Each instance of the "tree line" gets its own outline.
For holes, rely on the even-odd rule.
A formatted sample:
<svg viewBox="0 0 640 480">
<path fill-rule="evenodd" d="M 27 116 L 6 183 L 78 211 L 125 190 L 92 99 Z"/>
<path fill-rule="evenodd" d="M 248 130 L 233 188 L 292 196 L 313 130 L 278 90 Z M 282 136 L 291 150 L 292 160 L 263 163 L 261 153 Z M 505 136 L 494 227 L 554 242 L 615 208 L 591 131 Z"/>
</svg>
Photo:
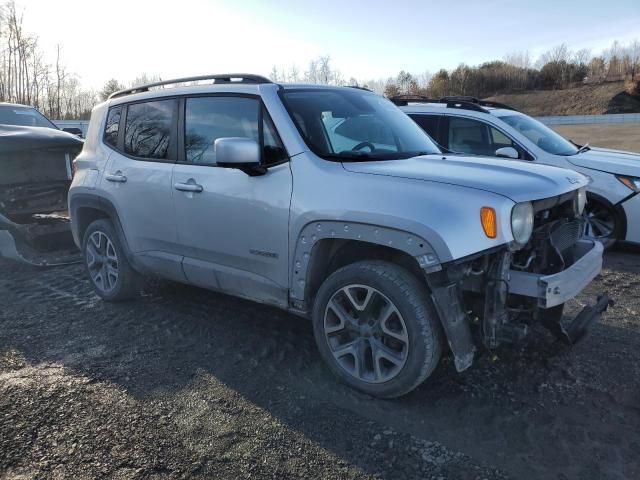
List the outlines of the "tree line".
<svg viewBox="0 0 640 480">
<path fill-rule="evenodd" d="M 359 81 L 352 76 L 348 81 L 340 71 L 332 67 L 329 56 L 321 56 L 310 61 L 306 70 L 302 71 L 296 66 L 281 68 L 273 67 L 269 78 L 276 81 L 362 86 L 389 97 L 404 94 L 423 95 L 435 98 L 458 95 L 482 98 L 502 93 L 510 93 L 538 89 L 561 89 L 584 84 L 612 81 L 627 81 L 630 94 L 639 94 L 638 85 L 640 78 L 640 42 L 635 40 L 624 46 L 617 41 L 599 55 L 592 55 L 589 49 L 573 51 L 566 44 L 562 44 L 544 53 L 534 62 L 529 52 L 511 53 L 502 59 L 488 62 L 475 66 L 470 66 L 463 63 L 452 70 L 441 69 L 434 74 L 427 72 L 418 75 L 402 70 L 397 76 L 386 79 L 373 79 L 366 81 Z"/>
<path fill-rule="evenodd" d="M 51 63 L 46 61 L 36 36 L 25 31 L 23 23 L 23 14 L 17 10 L 14 1 L 0 4 L 0 101 L 32 105 L 50 117 L 57 119 L 74 119 L 87 118 L 96 100 L 95 92 L 81 88 L 80 82 L 76 76 L 67 71 L 61 59 L 61 47 L 57 45 L 55 62 Z"/>
</svg>

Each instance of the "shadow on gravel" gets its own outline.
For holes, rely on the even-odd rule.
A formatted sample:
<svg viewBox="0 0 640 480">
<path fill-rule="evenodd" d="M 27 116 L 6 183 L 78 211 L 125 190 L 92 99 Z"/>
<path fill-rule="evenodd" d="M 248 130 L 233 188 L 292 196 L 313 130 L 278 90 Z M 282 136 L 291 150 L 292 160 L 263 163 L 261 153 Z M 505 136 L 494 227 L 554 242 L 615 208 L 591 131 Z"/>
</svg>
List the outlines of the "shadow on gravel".
<svg viewBox="0 0 640 480">
<path fill-rule="evenodd" d="M 311 327 L 306 321 L 275 309 L 185 286 L 171 284 L 155 287 L 139 300 L 120 304 L 104 304 L 93 295 L 78 265 L 33 273 L 20 270 L 8 281 L 0 281 L 0 290 L 11 295 L 11 315 L 3 314 L 0 349 L 16 348 L 32 363 L 57 362 L 90 377 L 117 383 L 137 398 L 174 396 L 193 385 L 211 376 L 324 448 L 369 473 L 380 473 L 380 462 L 400 462 L 389 447 L 387 457 L 374 460 L 363 454 L 363 448 L 375 441 L 375 430 L 386 426 L 425 439 L 437 441 L 521 478 L 630 478 L 638 474 L 639 427 L 640 337 L 637 326 L 627 329 L 610 323 L 597 325 L 592 335 L 571 351 L 552 342 L 545 332 L 536 332 L 522 347 L 501 349 L 497 359 L 481 357 L 471 370 L 458 375 L 448 358 L 420 389 L 396 401 L 379 401 L 354 392 L 338 384 L 322 364 L 314 344 Z M 402 477 L 402 469 L 383 477 Z M 626 263 L 614 257 L 609 263 Z M 345 418 L 343 411 L 353 412 Z"/>
</svg>

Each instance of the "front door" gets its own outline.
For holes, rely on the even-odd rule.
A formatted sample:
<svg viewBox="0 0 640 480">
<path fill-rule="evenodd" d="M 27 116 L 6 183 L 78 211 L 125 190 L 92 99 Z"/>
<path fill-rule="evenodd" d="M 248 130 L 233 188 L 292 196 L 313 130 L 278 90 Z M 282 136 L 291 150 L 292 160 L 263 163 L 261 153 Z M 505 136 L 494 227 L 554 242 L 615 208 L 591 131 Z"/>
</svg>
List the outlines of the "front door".
<svg viewBox="0 0 640 480">
<path fill-rule="evenodd" d="M 173 171 L 174 202 L 179 242 L 182 247 L 184 272 L 191 283 L 251 299 L 283 306 L 287 304 L 288 276 L 288 233 L 289 211 L 292 187 L 292 176 L 286 154 L 272 123 L 258 98 L 245 96 L 205 96 L 184 99 L 181 103 L 183 114 L 180 127 L 183 138 L 179 160 Z M 252 177 L 237 169 L 216 166 L 214 140 L 225 137 L 249 137 L 261 143 L 266 174 Z"/>
</svg>

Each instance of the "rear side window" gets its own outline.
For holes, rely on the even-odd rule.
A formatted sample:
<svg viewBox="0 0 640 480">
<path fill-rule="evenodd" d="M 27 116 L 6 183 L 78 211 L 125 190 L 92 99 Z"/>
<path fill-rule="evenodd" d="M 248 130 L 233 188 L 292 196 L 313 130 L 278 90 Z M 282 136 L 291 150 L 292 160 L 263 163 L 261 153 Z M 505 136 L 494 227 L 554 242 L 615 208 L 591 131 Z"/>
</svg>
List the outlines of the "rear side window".
<svg viewBox="0 0 640 480">
<path fill-rule="evenodd" d="M 433 139 L 437 141 L 438 135 L 438 115 L 409 115 L 429 136 Z"/>
<path fill-rule="evenodd" d="M 122 107 L 119 106 L 110 108 L 108 112 L 107 117 L 104 134 L 104 142 L 111 146 L 115 148 L 117 147 L 119 127 L 120 123 Z"/>
<path fill-rule="evenodd" d="M 176 101 L 172 99 L 132 104 L 128 105 L 125 126 L 124 150 L 127 154 L 142 158 L 158 160 L 169 160 L 169 149 Z"/>
</svg>

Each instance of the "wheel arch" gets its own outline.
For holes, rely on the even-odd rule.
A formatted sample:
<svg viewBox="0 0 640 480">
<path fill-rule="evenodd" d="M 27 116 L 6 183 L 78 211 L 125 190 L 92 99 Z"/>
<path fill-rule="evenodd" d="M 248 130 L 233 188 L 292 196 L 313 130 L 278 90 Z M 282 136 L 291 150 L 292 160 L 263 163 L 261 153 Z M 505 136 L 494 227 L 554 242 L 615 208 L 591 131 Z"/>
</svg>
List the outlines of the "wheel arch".
<svg viewBox="0 0 640 480">
<path fill-rule="evenodd" d="M 626 239 L 627 231 L 627 217 L 622 204 L 628 197 L 626 197 L 618 203 L 614 204 L 606 198 L 596 193 L 587 190 L 587 204 L 590 198 L 606 206 L 612 210 L 617 216 L 621 221 L 618 241 Z"/>
<path fill-rule="evenodd" d="M 306 310 L 311 303 L 322 281 L 339 268 L 348 264 L 363 260 L 386 260 L 402 265 L 421 279 L 424 271 L 436 271 L 441 268 L 439 258 L 431 244 L 424 239 L 412 233 L 392 228 L 377 225 L 353 222 L 315 221 L 306 225 L 301 231 L 294 246 L 291 276 L 291 303 L 296 308 Z"/>
<path fill-rule="evenodd" d="M 84 235 L 89 225 L 94 221 L 100 219 L 107 219 L 111 221 L 115 229 L 129 262 L 134 266 L 133 256 L 127 242 L 120 220 L 118 213 L 115 207 L 109 200 L 97 195 L 83 193 L 74 195 L 70 200 L 69 205 L 69 210 L 71 221 L 71 228 L 75 243 L 81 248 Z"/>
</svg>

